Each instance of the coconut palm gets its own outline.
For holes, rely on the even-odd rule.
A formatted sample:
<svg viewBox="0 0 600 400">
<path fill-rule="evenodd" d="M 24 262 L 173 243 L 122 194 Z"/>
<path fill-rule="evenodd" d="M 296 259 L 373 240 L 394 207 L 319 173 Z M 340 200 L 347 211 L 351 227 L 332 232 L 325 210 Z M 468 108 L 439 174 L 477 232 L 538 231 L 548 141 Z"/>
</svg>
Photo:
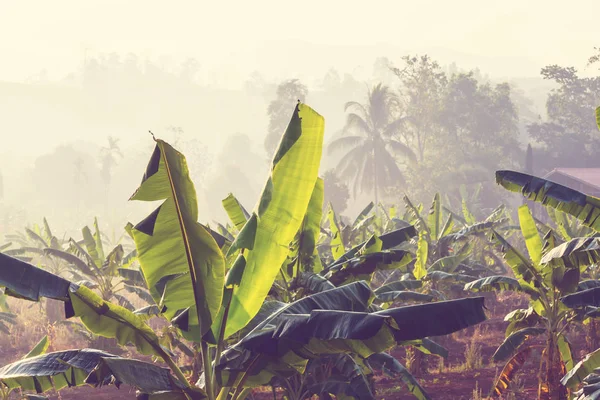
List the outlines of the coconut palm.
<svg viewBox="0 0 600 400">
<path fill-rule="evenodd" d="M 345 125 L 342 131 L 342 136 L 331 142 L 328 148 L 330 153 L 344 149 L 349 149 L 339 162 L 336 168 L 341 177 L 352 184 L 355 197 L 358 191 L 373 193 L 377 205 L 382 189 L 405 182 L 403 174 L 397 163 L 397 156 L 403 156 L 411 160 L 416 160 L 414 152 L 407 146 L 396 139 L 397 133 L 406 120 L 406 117 L 398 117 L 397 113 L 400 103 L 399 99 L 386 85 L 378 84 L 368 91 L 367 103 L 363 105 L 354 101 L 346 103 L 344 111 L 349 111 Z"/>
</svg>

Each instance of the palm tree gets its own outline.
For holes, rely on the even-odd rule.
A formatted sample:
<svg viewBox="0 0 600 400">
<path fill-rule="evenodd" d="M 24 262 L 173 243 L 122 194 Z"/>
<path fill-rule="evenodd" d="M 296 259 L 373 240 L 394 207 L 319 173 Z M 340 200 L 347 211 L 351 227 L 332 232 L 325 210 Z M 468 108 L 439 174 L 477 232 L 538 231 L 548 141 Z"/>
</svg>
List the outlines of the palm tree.
<svg viewBox="0 0 600 400">
<path fill-rule="evenodd" d="M 358 192 L 372 192 L 377 205 L 381 190 L 396 185 L 405 183 L 404 176 L 396 161 L 396 156 L 403 156 L 411 160 L 416 160 L 415 152 L 395 138 L 407 117 L 397 117 L 397 113 L 400 103 L 399 98 L 386 86 L 380 83 L 368 91 L 368 102 L 364 105 L 354 101 L 346 103 L 344 111 L 349 111 L 346 123 L 342 132 L 342 136 L 330 143 L 328 147 L 329 153 L 348 148 L 347 152 L 339 162 L 336 168 L 340 176 L 352 185 L 355 197 Z"/>
<path fill-rule="evenodd" d="M 111 171 L 113 167 L 117 164 L 116 156 L 124 157 L 120 149 L 119 143 L 119 139 L 111 136 L 106 139 L 108 139 L 108 146 L 102 147 L 100 152 L 102 168 L 101 173 L 102 173 L 102 177 L 106 185 L 110 185 L 111 175 Z"/>
</svg>

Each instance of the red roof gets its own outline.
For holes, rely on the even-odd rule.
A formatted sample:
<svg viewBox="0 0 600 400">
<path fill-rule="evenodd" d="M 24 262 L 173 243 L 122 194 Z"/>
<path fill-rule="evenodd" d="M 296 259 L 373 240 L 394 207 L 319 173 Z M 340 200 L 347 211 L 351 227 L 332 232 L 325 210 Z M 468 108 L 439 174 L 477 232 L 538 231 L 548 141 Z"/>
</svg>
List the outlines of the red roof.
<svg viewBox="0 0 600 400">
<path fill-rule="evenodd" d="M 594 187 L 600 189 L 600 168 L 556 168 L 543 177 L 547 179 L 551 180 L 551 177 L 557 174 L 563 175 L 580 182 Z"/>
</svg>

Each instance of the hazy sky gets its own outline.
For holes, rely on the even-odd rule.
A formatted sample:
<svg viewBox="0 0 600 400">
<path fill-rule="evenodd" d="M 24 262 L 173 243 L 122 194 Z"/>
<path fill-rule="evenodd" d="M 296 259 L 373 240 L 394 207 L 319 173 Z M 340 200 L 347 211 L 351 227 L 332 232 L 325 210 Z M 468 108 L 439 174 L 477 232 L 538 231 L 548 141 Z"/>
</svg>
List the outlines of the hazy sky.
<svg viewBox="0 0 600 400">
<path fill-rule="evenodd" d="M 515 0 L 493 1 L 469 0 L 437 1 L 374 0 L 370 2 L 350 0 L 309 0 L 293 1 L 271 0 L 236 1 L 74 0 L 0 0 L 0 49 L 2 53 L 0 80 L 22 81 L 46 68 L 51 79 L 61 78 L 82 63 L 85 50 L 91 55 L 116 51 L 123 54 L 130 52 L 155 59 L 168 54 L 174 63 L 191 56 L 197 58 L 203 66 L 204 79 L 232 87 L 239 86 L 254 69 L 277 79 L 293 73 L 308 77 L 321 75 L 331 67 L 367 78 L 375 57 L 383 55 L 396 59 L 406 52 L 428 52 L 444 63 L 455 59 L 463 68 L 478 67 L 492 76 L 536 76 L 542 66 L 553 63 L 583 67 L 594 46 L 600 46 L 600 0 Z"/>
</svg>

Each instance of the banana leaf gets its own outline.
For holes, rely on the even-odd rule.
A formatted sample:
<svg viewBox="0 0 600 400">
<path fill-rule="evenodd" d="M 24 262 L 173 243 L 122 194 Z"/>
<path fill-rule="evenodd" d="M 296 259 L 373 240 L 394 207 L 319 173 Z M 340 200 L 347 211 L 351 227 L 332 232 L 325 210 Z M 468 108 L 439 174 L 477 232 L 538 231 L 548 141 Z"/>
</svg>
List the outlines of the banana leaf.
<svg viewBox="0 0 600 400">
<path fill-rule="evenodd" d="M 392 356 L 386 353 L 377 353 L 379 354 L 374 354 L 367 359 L 369 365 L 375 369 L 380 370 L 386 375 L 395 378 L 400 378 L 402 382 L 406 385 L 410 393 L 414 395 L 419 400 L 430 400 L 429 396 L 410 372 L 396 359 Z"/>
<path fill-rule="evenodd" d="M 0 368 L 0 382 L 10 388 L 20 388 L 38 393 L 42 393 L 52 389 L 60 390 L 65 387 L 80 386 L 86 384 L 97 386 L 109 384 L 128 384 L 146 392 L 167 391 L 183 391 L 183 387 L 170 373 L 168 369 L 152 364 L 132 359 L 126 359 L 94 349 L 83 349 L 54 352 L 23 359 Z M 198 396 L 202 391 L 197 391 Z"/>
<path fill-rule="evenodd" d="M 508 190 L 515 192 L 519 192 L 529 200 L 541 203 L 545 205 L 574 216 L 580 220 L 584 225 L 600 232 L 600 199 L 587 195 L 554 182 L 519 172 L 502 170 L 496 172 L 496 182 Z"/>
<path fill-rule="evenodd" d="M 294 111 L 292 118 L 274 157 L 272 170 L 256 208 L 256 214 L 258 218 L 253 247 L 244 254 L 246 262 L 238 285 L 234 285 L 225 329 L 225 338 L 243 328 L 258 312 L 288 254 L 288 246 L 300 227 L 307 210 L 317 178 L 321 157 L 324 132 L 324 118 L 306 105 L 299 103 Z"/>
<path fill-rule="evenodd" d="M 400 268 L 409 264 L 413 259 L 412 254 L 403 250 L 390 250 L 388 251 L 381 251 L 357 256 L 342 263 L 337 263 L 324 269 L 321 274 L 336 286 L 358 280 L 369 280 L 372 275 L 376 270 L 385 269 L 393 269 Z"/>
<path fill-rule="evenodd" d="M 64 301 L 68 300 L 68 290 L 71 283 L 66 280 L 18 259 L 0 253 L 0 287 L 6 287 L 5 294 L 33 301 L 39 301 L 40 297 L 45 297 Z"/>
<path fill-rule="evenodd" d="M 171 322 L 182 310 L 189 310 L 188 331 L 184 332 L 189 338 L 197 338 L 209 330 L 221 307 L 225 270 L 224 256 L 210 232 L 198 221 L 198 211 L 196 193 L 190 177 L 185 157 L 164 141 L 156 139 L 156 147 L 147 167 L 142 183 L 130 200 L 152 201 L 163 200 L 162 204 L 146 218 L 137 224 L 132 230 L 140 266 L 154 300 L 164 312 L 164 316 Z"/>
<path fill-rule="evenodd" d="M 576 238 L 555 247 L 546 253 L 542 259 L 542 263 L 550 265 L 554 267 L 559 267 L 583 269 L 583 268 L 600 262 L 600 243 L 598 238 L 593 237 L 587 238 Z"/>
<path fill-rule="evenodd" d="M 222 200 L 223 207 L 224 207 L 231 221 L 238 231 L 242 229 L 242 228 L 246 222 L 250 217 L 250 215 L 231 192 L 226 198 Z"/>
<path fill-rule="evenodd" d="M 573 388 L 584 381 L 584 379 L 598 368 L 600 368 L 600 349 L 598 349 L 588 354 L 571 369 L 561 380 L 561 384 L 569 388 Z"/>
<path fill-rule="evenodd" d="M 517 331 L 509 335 L 498 348 L 495 352 L 492 357 L 495 362 L 502 361 L 514 356 L 524 342 L 530 337 L 540 335 L 547 332 L 545 328 L 529 327 Z"/>
<path fill-rule="evenodd" d="M 506 290 L 515 291 L 522 291 L 521 285 L 518 280 L 505 276 L 491 276 L 489 277 L 481 278 L 471 282 L 465 284 L 464 289 L 466 291 L 479 291 L 483 292 L 492 291 L 502 291 Z"/>
</svg>

